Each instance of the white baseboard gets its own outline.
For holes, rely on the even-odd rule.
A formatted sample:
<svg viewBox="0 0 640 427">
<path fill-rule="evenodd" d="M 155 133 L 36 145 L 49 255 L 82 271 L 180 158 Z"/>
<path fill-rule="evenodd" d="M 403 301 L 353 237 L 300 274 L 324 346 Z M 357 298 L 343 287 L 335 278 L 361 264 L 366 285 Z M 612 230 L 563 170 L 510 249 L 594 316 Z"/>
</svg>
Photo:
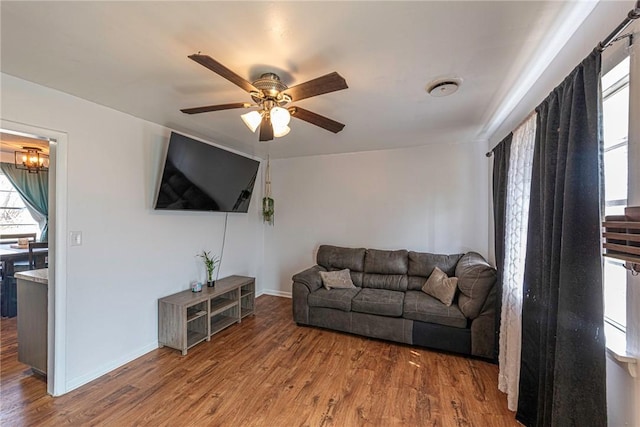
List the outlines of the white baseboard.
<svg viewBox="0 0 640 427">
<path fill-rule="evenodd" d="M 276 290 L 262 290 L 262 291 L 258 296 L 265 294 L 268 295 L 287 298 L 292 298 L 292 295 L 290 291 L 289 292 Z"/>
<path fill-rule="evenodd" d="M 67 393 L 100 377 L 156 349 L 159 348 L 157 342 L 149 344 L 136 350 L 117 360 L 104 365 L 89 373 L 67 381 L 66 384 L 66 389 L 63 393 Z"/>
</svg>

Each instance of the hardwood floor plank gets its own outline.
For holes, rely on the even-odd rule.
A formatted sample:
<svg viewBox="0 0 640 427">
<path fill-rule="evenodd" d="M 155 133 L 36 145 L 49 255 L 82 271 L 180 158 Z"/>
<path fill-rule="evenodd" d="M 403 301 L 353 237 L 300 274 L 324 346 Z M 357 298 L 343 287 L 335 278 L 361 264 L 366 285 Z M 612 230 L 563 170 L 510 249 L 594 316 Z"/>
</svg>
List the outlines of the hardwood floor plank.
<svg viewBox="0 0 640 427">
<path fill-rule="evenodd" d="M 58 398 L 46 395 L 46 383 L 17 361 L 16 319 L 2 319 L 0 323 L 0 425 L 5 426 L 264 426 L 268 427 L 289 426 L 421 426 L 442 427 L 491 426 L 510 427 L 519 425 L 507 408 L 505 396 L 497 390 L 497 366 L 483 361 L 311 327 L 299 327 L 291 320 L 291 300 L 263 295 L 256 300 L 256 315 L 247 318 L 191 349 L 186 357 L 169 348 L 157 349 L 78 389 Z"/>
</svg>

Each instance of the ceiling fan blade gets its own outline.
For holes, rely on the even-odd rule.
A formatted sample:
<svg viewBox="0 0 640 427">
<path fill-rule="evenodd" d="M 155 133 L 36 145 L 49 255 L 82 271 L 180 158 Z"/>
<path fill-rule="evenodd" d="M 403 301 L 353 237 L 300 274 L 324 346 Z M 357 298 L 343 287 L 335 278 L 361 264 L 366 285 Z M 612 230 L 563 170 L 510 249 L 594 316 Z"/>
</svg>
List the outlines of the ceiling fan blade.
<svg viewBox="0 0 640 427">
<path fill-rule="evenodd" d="M 338 122 L 305 109 L 296 106 L 294 107 L 290 107 L 289 111 L 292 117 L 297 118 L 323 128 L 334 133 L 340 132 L 346 126 L 343 124 Z"/>
<path fill-rule="evenodd" d="M 246 103 L 228 103 L 230 104 L 225 104 L 206 106 L 182 109 L 180 111 L 187 114 L 195 114 L 214 111 L 233 109 L 240 108 L 248 108 L 252 106 L 252 104 Z"/>
<path fill-rule="evenodd" d="M 261 125 L 260 126 L 260 130 L 259 141 L 269 141 L 274 139 L 274 134 L 272 125 L 269 117 L 265 114 L 262 119 Z"/>
<path fill-rule="evenodd" d="M 342 90 L 348 88 L 346 80 L 336 72 L 334 72 L 323 76 L 289 88 L 283 92 L 287 94 L 295 101 L 335 91 Z"/>
<path fill-rule="evenodd" d="M 198 63 L 221 76 L 248 92 L 259 90 L 254 87 L 251 83 L 240 76 L 212 58 L 207 55 L 194 54 L 187 57 Z"/>
</svg>

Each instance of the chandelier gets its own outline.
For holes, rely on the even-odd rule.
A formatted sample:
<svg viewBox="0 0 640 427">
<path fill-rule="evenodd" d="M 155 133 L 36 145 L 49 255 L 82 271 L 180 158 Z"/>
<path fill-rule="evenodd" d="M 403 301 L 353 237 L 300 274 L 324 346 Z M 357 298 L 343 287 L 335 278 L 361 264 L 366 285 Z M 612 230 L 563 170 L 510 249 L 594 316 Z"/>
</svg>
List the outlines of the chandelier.
<svg viewBox="0 0 640 427">
<path fill-rule="evenodd" d="M 30 173 L 38 173 L 41 171 L 47 171 L 49 167 L 49 155 L 44 154 L 40 148 L 32 147 L 22 147 L 23 151 L 15 151 L 15 165 L 16 169 L 26 170 Z"/>
</svg>

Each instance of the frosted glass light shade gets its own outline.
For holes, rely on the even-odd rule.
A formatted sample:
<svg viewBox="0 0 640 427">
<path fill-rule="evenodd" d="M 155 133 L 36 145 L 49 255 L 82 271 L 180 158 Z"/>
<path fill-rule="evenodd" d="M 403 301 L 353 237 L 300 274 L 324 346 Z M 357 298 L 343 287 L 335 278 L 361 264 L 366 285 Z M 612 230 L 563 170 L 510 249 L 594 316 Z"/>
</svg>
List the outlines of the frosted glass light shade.
<svg viewBox="0 0 640 427">
<path fill-rule="evenodd" d="M 282 137 L 286 135 L 290 132 L 291 128 L 286 125 L 281 127 L 277 127 L 274 125 L 273 124 L 274 136 L 275 137 Z"/>
<path fill-rule="evenodd" d="M 270 116 L 272 124 L 275 130 L 276 128 L 280 129 L 287 126 L 289 124 L 291 116 L 288 110 L 284 108 L 280 107 L 273 107 L 270 111 Z"/>
<path fill-rule="evenodd" d="M 262 119 L 260 112 L 254 110 L 248 113 L 241 115 L 241 117 L 246 126 L 253 132 L 255 132 L 261 123 Z"/>
</svg>

